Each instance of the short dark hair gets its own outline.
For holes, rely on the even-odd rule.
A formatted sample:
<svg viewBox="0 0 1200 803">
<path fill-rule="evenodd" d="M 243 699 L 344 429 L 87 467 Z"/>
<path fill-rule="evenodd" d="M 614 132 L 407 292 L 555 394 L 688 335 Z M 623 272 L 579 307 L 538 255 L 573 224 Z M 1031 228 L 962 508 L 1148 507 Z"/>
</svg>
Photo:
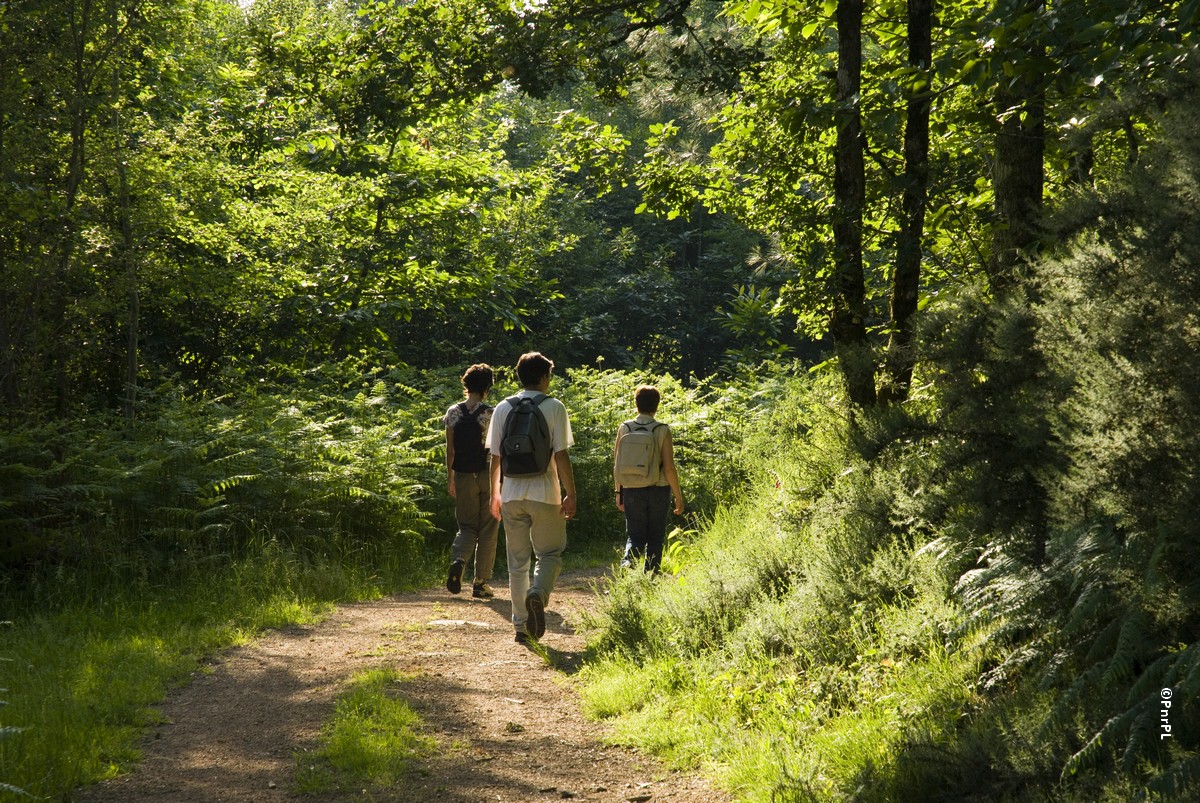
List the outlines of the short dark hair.
<svg viewBox="0 0 1200 803">
<path fill-rule="evenodd" d="M 539 352 L 524 353 L 519 359 L 516 368 L 518 377 L 525 388 L 533 388 L 538 386 L 546 375 L 551 373 L 554 363 Z"/>
<path fill-rule="evenodd" d="M 486 364 L 476 364 L 469 367 L 461 378 L 462 384 L 467 391 L 482 394 L 487 392 L 494 385 L 494 377 L 492 368 Z"/>
<path fill-rule="evenodd" d="M 640 385 L 635 392 L 635 403 L 639 413 L 651 415 L 657 411 L 661 397 L 658 389 L 651 385 Z"/>
</svg>

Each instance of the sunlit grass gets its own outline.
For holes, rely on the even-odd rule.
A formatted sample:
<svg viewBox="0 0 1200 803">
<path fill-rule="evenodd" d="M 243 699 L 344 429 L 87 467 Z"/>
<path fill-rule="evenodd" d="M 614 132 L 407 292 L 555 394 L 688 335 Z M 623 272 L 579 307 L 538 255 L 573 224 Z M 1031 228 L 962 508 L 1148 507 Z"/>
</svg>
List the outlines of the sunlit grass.
<svg viewBox="0 0 1200 803">
<path fill-rule="evenodd" d="M 75 788 L 129 772 L 140 757 L 138 746 L 145 728 L 160 720 L 156 707 L 172 689 L 203 670 L 203 660 L 224 649 L 246 643 L 267 629 L 315 621 L 337 601 L 378 597 L 393 584 L 342 566 L 324 566 L 293 559 L 281 550 L 269 550 L 217 573 L 199 575 L 170 584 L 112 588 L 83 601 L 64 604 L 50 612 L 26 612 L 0 631 L 0 677 L 7 705 L 0 709 L 0 728 L 21 728 L 0 741 L 0 782 L 22 788 L 39 798 L 66 799 Z M 419 576 L 427 570 L 413 566 Z"/>
<path fill-rule="evenodd" d="M 670 574 L 655 580 L 618 573 L 599 609 L 587 618 L 595 658 L 580 675 L 586 713 L 607 722 L 613 741 L 652 752 L 679 767 L 702 768 L 740 801 L 899 799 L 912 792 L 909 754 L 915 744 L 933 754 L 955 743 L 957 728 L 980 703 L 974 687 L 986 659 L 979 641 L 963 633 L 963 617 L 934 558 L 879 524 L 891 481 L 846 468 L 848 457 L 835 434 L 812 421 L 816 446 L 765 440 L 754 488 L 733 506 L 719 510 L 694 531 L 674 533 L 664 563 Z M 937 767 L 927 780 L 939 784 Z"/>
<path fill-rule="evenodd" d="M 332 720 L 323 728 L 319 750 L 298 756 L 298 786 L 303 793 L 313 794 L 367 787 L 385 787 L 395 785 L 414 770 L 415 761 L 435 751 L 435 739 L 421 734 L 422 720 L 398 695 L 405 676 L 390 668 L 377 668 L 358 673 L 339 697 Z"/>
<path fill-rule="evenodd" d="M 608 720 L 614 742 L 653 752 L 677 767 L 704 767 L 740 800 L 761 801 L 836 797 L 851 794 L 863 773 L 888 766 L 916 734 L 934 742 L 946 734 L 975 701 L 971 683 L 979 667 L 977 654 L 971 651 L 952 653 L 932 644 L 926 654 L 899 662 L 876 654 L 851 667 L 810 666 L 807 670 L 794 661 L 742 655 L 722 664 L 711 657 L 686 659 L 665 658 L 644 664 L 610 657 L 586 668 L 582 693 L 588 715 Z"/>
</svg>

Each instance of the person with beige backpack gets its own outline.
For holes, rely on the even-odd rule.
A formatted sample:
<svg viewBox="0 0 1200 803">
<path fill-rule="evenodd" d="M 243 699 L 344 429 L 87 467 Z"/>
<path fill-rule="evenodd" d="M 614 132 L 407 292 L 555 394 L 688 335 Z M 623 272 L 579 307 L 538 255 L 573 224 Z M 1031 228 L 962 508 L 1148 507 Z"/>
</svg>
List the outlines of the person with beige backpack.
<svg viewBox="0 0 1200 803">
<path fill-rule="evenodd" d="M 622 565 L 628 568 L 644 561 L 645 572 L 657 573 L 660 569 L 665 542 L 666 524 L 673 494 L 675 515 L 681 515 L 685 508 L 675 461 L 670 426 L 654 419 L 661 397 L 659 390 L 652 385 L 640 385 L 635 392 L 635 403 L 638 414 L 635 418 L 624 422 L 618 428 L 614 450 L 613 472 L 617 507 L 625 514 L 627 539 Z"/>
</svg>

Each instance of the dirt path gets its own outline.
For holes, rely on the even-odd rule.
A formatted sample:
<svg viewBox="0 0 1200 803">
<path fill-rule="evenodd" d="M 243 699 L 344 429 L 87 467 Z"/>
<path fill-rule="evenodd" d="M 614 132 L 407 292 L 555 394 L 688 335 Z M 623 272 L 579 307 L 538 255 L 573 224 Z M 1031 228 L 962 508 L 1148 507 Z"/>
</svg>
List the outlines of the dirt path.
<svg viewBox="0 0 1200 803">
<path fill-rule="evenodd" d="M 472 600 L 469 591 L 454 597 L 441 589 L 401 595 L 378 602 L 344 605 L 320 625 L 271 633 L 253 645 L 233 651 L 214 668 L 171 696 L 162 708 L 167 723 L 156 728 L 145 746 L 145 758 L 135 772 L 115 781 L 82 791 L 77 799 L 97 803 L 137 801 L 226 801 L 337 800 L 347 796 L 303 797 L 295 790 L 296 755 L 312 749 L 344 682 L 359 670 L 388 666 L 416 676 L 403 684 L 402 695 L 421 715 L 440 748 L 402 788 L 352 796 L 360 800 L 464 803 L 482 801 L 524 803 L 555 800 L 614 801 L 668 800 L 707 803 L 730 800 L 698 776 L 671 772 L 649 757 L 601 742 L 605 726 L 584 719 L 569 675 L 578 668 L 584 644 L 574 627 L 580 611 L 593 604 L 592 573 L 565 573 L 547 610 L 547 632 L 542 641 L 556 666 L 548 667 L 539 655 L 513 641 L 508 594 L 502 577 L 493 601 Z"/>
</svg>

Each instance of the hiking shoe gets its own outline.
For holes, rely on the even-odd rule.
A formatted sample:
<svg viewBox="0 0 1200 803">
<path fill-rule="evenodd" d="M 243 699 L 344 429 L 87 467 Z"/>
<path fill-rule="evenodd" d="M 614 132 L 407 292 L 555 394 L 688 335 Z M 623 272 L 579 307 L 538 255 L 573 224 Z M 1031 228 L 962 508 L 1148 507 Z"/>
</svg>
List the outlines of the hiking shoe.
<svg viewBox="0 0 1200 803">
<path fill-rule="evenodd" d="M 474 598 L 489 599 L 494 598 L 494 590 L 485 582 L 481 583 L 474 583 L 472 595 Z"/>
<path fill-rule="evenodd" d="M 464 562 L 460 560 L 456 560 L 451 564 L 446 585 L 447 590 L 453 594 L 458 594 L 461 590 L 461 581 L 463 573 Z"/>
<path fill-rule="evenodd" d="M 527 627 L 532 637 L 539 640 L 545 633 L 545 613 L 544 604 L 537 592 L 531 589 L 526 596 L 525 602 L 528 614 Z"/>
<path fill-rule="evenodd" d="M 535 640 L 527 633 L 519 630 L 515 635 L 514 641 L 519 644 L 527 645 L 533 642 Z"/>
</svg>

